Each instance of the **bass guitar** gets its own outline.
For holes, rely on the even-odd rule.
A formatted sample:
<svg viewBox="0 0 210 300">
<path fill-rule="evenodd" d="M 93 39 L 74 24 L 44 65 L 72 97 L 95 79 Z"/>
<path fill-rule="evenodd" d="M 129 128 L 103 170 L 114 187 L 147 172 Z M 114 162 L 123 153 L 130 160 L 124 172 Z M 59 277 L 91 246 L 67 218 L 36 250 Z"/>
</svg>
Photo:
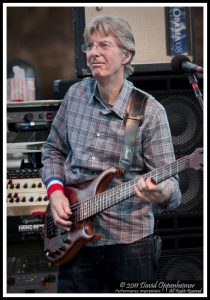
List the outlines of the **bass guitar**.
<svg viewBox="0 0 210 300">
<path fill-rule="evenodd" d="M 70 218 L 72 222 L 71 228 L 69 232 L 60 229 L 55 225 L 50 208 L 50 204 L 48 204 L 45 215 L 44 230 L 44 250 L 47 260 L 54 264 L 61 265 L 72 259 L 81 248 L 87 241 L 97 241 L 101 236 L 93 231 L 92 217 L 98 213 L 128 198 L 135 194 L 133 187 L 138 185 L 139 176 L 129 181 L 125 182 L 115 187 L 105 190 L 108 183 L 114 176 L 119 176 L 120 172 L 118 168 L 112 167 L 103 172 L 97 177 L 86 187 L 82 189 L 67 186 L 64 188 L 64 192 L 69 201 L 72 214 Z M 192 154 L 182 157 L 171 163 L 151 171 L 143 175 L 144 178 L 150 177 L 154 179 L 157 184 L 188 168 L 192 168 L 198 170 L 202 168 L 203 164 L 203 148 L 197 148 Z"/>
</svg>

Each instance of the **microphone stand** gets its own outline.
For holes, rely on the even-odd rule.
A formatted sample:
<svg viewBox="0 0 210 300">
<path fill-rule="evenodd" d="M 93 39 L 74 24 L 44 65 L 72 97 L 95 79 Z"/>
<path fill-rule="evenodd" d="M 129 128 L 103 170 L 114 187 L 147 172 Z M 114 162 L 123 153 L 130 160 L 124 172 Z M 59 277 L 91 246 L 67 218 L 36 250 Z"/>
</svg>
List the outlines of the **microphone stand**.
<svg viewBox="0 0 210 300">
<path fill-rule="evenodd" d="M 196 76 L 192 72 L 188 72 L 188 77 L 190 84 L 191 84 L 195 94 L 196 98 L 197 98 L 202 109 L 203 111 L 203 100 L 202 95 L 197 83 L 198 83 Z"/>
</svg>

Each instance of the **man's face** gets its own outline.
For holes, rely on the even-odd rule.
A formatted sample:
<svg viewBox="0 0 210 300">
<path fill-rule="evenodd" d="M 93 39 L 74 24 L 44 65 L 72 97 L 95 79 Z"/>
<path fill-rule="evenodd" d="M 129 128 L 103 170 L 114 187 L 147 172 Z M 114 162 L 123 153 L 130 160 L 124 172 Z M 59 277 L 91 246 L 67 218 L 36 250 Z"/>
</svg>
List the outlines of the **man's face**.
<svg viewBox="0 0 210 300">
<path fill-rule="evenodd" d="M 87 53 L 87 62 L 90 69 L 93 77 L 99 80 L 105 78 L 124 74 L 124 65 L 127 61 L 125 61 L 125 55 L 122 50 L 117 44 L 115 38 L 111 35 L 105 36 L 97 30 L 91 36 L 90 49 Z"/>
</svg>

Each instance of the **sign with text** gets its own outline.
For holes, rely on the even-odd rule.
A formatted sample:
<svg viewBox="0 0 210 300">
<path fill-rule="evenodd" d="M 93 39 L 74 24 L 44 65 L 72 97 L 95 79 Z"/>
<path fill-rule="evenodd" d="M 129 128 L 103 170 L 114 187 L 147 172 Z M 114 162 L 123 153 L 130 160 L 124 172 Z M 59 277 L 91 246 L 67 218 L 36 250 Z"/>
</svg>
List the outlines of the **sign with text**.
<svg viewBox="0 0 210 300">
<path fill-rule="evenodd" d="M 172 56 L 179 55 L 187 55 L 191 54 L 190 32 L 190 23 L 188 22 L 188 18 L 189 8 L 185 7 L 170 7 L 168 8 L 167 9 L 167 23 L 168 29 L 167 27 L 168 37 L 168 54 Z"/>
</svg>

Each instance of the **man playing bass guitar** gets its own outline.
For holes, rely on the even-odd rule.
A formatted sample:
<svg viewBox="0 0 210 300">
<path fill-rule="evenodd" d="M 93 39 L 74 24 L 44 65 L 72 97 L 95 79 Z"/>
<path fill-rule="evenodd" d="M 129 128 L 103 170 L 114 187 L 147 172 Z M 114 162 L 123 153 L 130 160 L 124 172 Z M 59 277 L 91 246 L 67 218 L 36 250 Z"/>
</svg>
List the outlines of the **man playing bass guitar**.
<svg viewBox="0 0 210 300">
<path fill-rule="evenodd" d="M 175 157 L 169 125 L 165 109 L 152 95 L 148 94 L 143 124 L 139 127 L 137 132 L 132 163 L 128 172 L 119 176 L 112 176 L 115 170 L 106 173 L 107 169 L 118 167 L 125 136 L 125 125 L 123 121 L 127 102 L 132 90 L 137 90 L 127 77 L 133 73 L 132 61 L 136 51 L 134 39 L 130 26 L 123 17 L 112 15 L 101 15 L 96 17 L 87 24 L 84 33 L 84 44 L 81 49 L 86 53 L 87 62 L 92 75 L 76 83 L 69 88 L 53 121 L 47 141 L 42 148 L 42 164 L 41 175 L 47 189 L 53 222 L 61 232 L 73 234 L 77 236 L 74 216 L 78 216 L 78 221 L 83 220 L 92 215 L 91 219 L 94 236 L 86 223 L 83 231 L 93 237 L 85 242 L 83 246 L 75 249 L 72 259 L 67 260 L 59 265 L 58 286 L 58 293 L 93 293 L 112 292 L 119 287 L 118 283 L 128 281 L 153 280 L 157 265 L 153 236 L 154 230 L 154 213 L 160 210 L 176 208 L 180 203 L 181 197 L 178 178 L 176 174 L 160 182 L 149 175 L 146 179 L 143 174 L 175 161 Z M 95 202 L 87 201 L 81 206 L 75 202 L 71 204 L 69 198 L 73 198 L 78 191 L 82 191 L 81 195 L 82 201 L 90 198 Z M 138 176 L 138 180 L 128 189 L 126 182 L 134 179 Z M 93 187 L 91 182 L 103 173 Z M 61 246 L 57 252 L 65 252 L 65 247 Z M 104 206 L 103 201 L 104 197 L 110 203 Z M 100 193 L 103 187 L 106 191 L 101 198 Z M 65 240 L 66 245 L 70 244 L 70 240 Z M 123 189 L 114 189 L 120 185 Z M 95 197 L 92 191 L 100 196 Z M 125 189 L 125 197 L 121 197 Z M 50 256 L 55 258 L 56 252 Z M 64 187 L 74 187 L 68 190 Z M 88 212 L 91 207 L 93 213 Z"/>
</svg>

